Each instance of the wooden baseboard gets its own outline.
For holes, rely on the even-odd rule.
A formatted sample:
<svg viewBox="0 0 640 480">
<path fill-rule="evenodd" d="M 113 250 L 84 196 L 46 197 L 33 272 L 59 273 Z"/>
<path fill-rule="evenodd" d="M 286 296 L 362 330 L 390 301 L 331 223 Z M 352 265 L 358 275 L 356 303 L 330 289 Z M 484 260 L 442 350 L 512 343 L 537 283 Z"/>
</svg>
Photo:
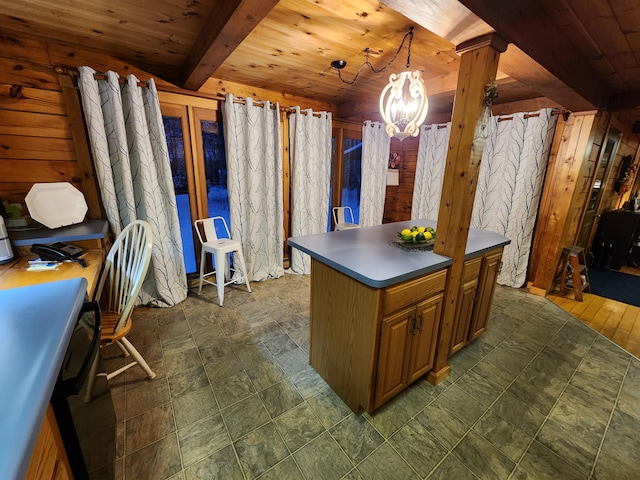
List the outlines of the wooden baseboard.
<svg viewBox="0 0 640 480">
<path fill-rule="evenodd" d="M 528 282 L 527 285 L 528 292 L 535 295 L 545 297 L 547 294 L 546 290 L 542 288 L 537 287 L 532 284 L 532 282 Z"/>
<path fill-rule="evenodd" d="M 426 380 L 433 385 L 436 386 L 449 376 L 450 372 L 450 367 L 451 366 L 447 365 L 436 372 L 432 371 L 427 374 Z"/>
</svg>

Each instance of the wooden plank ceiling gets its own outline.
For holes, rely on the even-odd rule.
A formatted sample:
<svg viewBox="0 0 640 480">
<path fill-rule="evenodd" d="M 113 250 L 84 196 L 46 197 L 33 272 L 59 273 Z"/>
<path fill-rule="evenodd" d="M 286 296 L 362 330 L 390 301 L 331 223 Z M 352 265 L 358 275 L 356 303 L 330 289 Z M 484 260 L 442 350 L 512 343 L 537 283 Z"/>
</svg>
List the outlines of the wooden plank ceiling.
<svg viewBox="0 0 640 480">
<path fill-rule="evenodd" d="M 454 46 L 464 41 L 494 30 L 513 43 L 501 58 L 498 75 L 499 91 L 498 104 L 543 96 L 573 111 L 596 107 L 626 109 L 640 122 L 640 3 L 621 0 L 328 0 L 112 0 L 106 2 L 63 0 L 0 0 L 0 35 L 34 39 L 109 54 L 182 87 L 197 90 L 210 77 L 338 104 L 340 117 L 375 118 L 375 100 L 391 72 L 404 70 L 407 57 L 406 45 L 388 71 L 378 75 L 364 69 L 353 86 L 341 82 L 330 63 L 338 58 L 348 62 L 342 76 L 350 81 L 365 58 L 365 49 L 369 47 L 371 64 L 379 68 L 392 58 L 410 26 L 416 27 L 411 50 L 411 70 L 421 70 L 429 88 L 431 112 L 450 112 L 460 62 Z"/>
</svg>

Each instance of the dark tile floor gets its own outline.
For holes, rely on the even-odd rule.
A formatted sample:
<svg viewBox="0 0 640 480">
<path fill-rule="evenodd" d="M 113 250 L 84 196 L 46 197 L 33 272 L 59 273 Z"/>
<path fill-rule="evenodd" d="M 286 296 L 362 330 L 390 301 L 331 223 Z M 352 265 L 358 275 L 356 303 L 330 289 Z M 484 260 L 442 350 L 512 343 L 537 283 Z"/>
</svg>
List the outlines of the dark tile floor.
<svg viewBox="0 0 640 480">
<path fill-rule="evenodd" d="M 497 288 L 488 332 L 450 359 L 451 376 L 436 388 L 421 380 L 372 415 L 355 416 L 308 365 L 309 277 L 287 275 L 279 279 L 252 284 L 253 294 L 240 287 L 226 289 L 224 308 L 218 306 L 214 287 L 204 288 L 201 298 L 191 293 L 186 301 L 171 309 L 137 308 L 131 339 L 158 374 L 156 380 L 145 380 L 137 367 L 111 381 L 118 422 L 117 463 L 94 473 L 93 477 L 142 480 L 249 479 L 520 479 L 640 479 L 640 361 L 546 300 L 506 286 Z M 113 350 L 105 352 L 109 369 L 121 363 Z"/>
</svg>

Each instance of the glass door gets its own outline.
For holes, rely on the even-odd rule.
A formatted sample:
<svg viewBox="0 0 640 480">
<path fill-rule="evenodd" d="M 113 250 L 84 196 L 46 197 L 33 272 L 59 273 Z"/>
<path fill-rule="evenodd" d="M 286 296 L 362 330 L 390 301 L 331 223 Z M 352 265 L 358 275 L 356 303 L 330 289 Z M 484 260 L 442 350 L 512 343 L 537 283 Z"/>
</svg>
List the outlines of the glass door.
<svg viewBox="0 0 640 480">
<path fill-rule="evenodd" d="M 204 201 L 201 209 L 203 216 L 200 218 L 218 216 L 223 217 L 230 228 L 229 202 L 227 184 L 227 168 L 222 120 L 219 111 L 200 108 L 193 108 L 195 135 L 197 142 L 195 150 L 198 161 L 196 165 L 198 176 L 202 179 L 199 183 L 200 196 Z M 217 235 L 226 237 L 226 232 L 219 231 Z"/>
<path fill-rule="evenodd" d="M 347 137 L 343 139 L 343 160 L 342 185 L 341 206 L 348 206 L 352 208 L 354 219 L 354 223 L 359 223 L 361 181 L 362 139 L 350 138 Z"/>
<path fill-rule="evenodd" d="M 187 274 L 195 274 L 199 271 L 200 244 L 193 228 L 194 220 L 215 216 L 223 216 L 230 226 L 227 186 L 227 169 L 222 124 L 219 109 L 167 104 L 161 104 L 162 113 L 169 153 L 182 239 L 184 260 Z M 219 236 L 226 236 L 226 232 L 219 231 Z"/>
<path fill-rule="evenodd" d="M 600 216 L 602 213 L 600 206 L 603 195 L 614 160 L 617 150 L 621 135 L 615 128 L 610 127 L 600 152 L 597 164 L 595 168 L 594 177 L 589 195 L 578 238 L 578 245 L 585 247 L 586 250 L 590 249 L 594 238 Z"/>
<path fill-rule="evenodd" d="M 195 186 L 192 151 L 190 141 L 189 127 L 187 107 L 175 105 L 161 105 L 162 112 L 176 199 L 183 249 L 183 254 L 186 273 L 188 274 L 197 272 L 194 239 L 193 223 L 197 217 L 197 208 L 195 196 Z"/>
<path fill-rule="evenodd" d="M 333 128 L 334 155 L 332 164 L 333 172 L 331 191 L 332 206 L 349 206 L 352 210 L 355 223 L 359 223 L 360 201 L 362 170 L 362 125 L 344 124 Z"/>
</svg>

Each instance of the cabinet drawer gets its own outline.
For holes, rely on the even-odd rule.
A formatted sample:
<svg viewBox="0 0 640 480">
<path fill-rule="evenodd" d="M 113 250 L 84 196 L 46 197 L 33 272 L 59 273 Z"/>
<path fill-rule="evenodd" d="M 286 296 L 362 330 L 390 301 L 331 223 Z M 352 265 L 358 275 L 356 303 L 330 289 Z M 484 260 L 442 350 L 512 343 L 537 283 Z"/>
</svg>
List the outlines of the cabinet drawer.
<svg viewBox="0 0 640 480">
<path fill-rule="evenodd" d="M 463 275 L 462 282 L 464 283 L 478 278 L 483 258 L 479 257 L 474 259 L 466 261 L 464 264 Z"/>
<path fill-rule="evenodd" d="M 383 314 L 386 315 L 408 305 L 414 304 L 427 297 L 433 294 L 443 291 L 446 283 L 448 268 L 419 278 L 410 280 L 394 286 L 385 288 L 383 294 L 384 301 Z"/>
</svg>

